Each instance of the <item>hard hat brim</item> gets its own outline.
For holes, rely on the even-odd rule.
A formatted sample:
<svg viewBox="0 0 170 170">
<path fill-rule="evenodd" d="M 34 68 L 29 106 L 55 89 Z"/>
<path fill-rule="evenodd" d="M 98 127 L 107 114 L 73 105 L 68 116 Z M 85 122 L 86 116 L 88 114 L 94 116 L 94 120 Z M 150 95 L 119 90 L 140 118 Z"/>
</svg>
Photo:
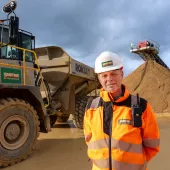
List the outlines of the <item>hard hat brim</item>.
<svg viewBox="0 0 170 170">
<path fill-rule="evenodd" d="M 122 68 L 123 66 L 121 63 L 120 65 L 113 67 L 113 66 L 105 68 L 102 69 L 104 70 L 99 69 L 95 69 L 95 73 L 99 74 L 97 73 L 103 73 L 109 71 L 116 70 Z"/>
</svg>

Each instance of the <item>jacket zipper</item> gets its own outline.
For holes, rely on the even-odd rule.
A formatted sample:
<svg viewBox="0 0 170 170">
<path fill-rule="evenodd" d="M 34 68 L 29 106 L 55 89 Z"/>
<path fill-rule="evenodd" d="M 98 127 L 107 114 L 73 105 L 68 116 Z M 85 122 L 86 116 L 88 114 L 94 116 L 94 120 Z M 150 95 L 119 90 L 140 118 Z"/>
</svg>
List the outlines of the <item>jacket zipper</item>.
<svg viewBox="0 0 170 170">
<path fill-rule="evenodd" d="M 112 132 L 112 125 L 113 115 L 113 111 L 112 114 L 110 122 L 110 129 L 109 142 L 109 170 L 112 170 L 112 150 L 111 146 Z M 111 101 L 111 107 L 113 107 L 112 104 L 113 104 Z"/>
</svg>

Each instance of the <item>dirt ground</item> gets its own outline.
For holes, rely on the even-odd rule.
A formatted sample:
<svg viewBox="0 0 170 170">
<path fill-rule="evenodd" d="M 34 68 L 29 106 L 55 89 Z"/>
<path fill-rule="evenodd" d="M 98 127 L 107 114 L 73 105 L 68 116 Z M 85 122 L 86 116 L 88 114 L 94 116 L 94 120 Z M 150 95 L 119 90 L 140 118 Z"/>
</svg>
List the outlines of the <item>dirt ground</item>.
<svg viewBox="0 0 170 170">
<path fill-rule="evenodd" d="M 51 133 L 45 134 L 41 134 L 38 141 L 36 150 L 34 152 L 28 159 L 18 164 L 11 167 L 5 168 L 5 170 L 62 170 L 90 170 L 90 164 L 87 157 L 87 148 L 85 144 L 82 130 L 76 129 L 73 125 L 71 119 L 68 123 L 62 124 L 56 124 Z M 161 152 L 150 162 L 148 166 L 149 170 L 158 170 L 162 169 L 165 170 L 170 169 L 169 156 L 170 150 L 169 146 L 170 136 L 170 117 L 158 118 L 161 136 Z"/>
</svg>

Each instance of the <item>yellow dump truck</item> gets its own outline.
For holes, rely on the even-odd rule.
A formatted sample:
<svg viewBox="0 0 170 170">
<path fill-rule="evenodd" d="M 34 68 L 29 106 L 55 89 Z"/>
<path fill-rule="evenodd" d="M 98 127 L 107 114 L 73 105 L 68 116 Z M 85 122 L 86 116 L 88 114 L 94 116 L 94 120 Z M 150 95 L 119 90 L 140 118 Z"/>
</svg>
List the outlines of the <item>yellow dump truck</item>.
<svg viewBox="0 0 170 170">
<path fill-rule="evenodd" d="M 42 74 L 46 85 L 47 82 L 46 91 L 48 91 L 48 96 L 50 101 L 50 105 L 48 108 L 52 126 L 56 121 L 63 122 L 67 121 L 71 113 L 72 115 L 75 126 L 79 128 L 83 128 L 83 122 L 84 110 L 90 93 L 99 87 L 99 84 L 96 77 L 94 73 L 94 69 L 74 59 L 67 54 L 61 47 L 53 46 L 46 47 L 35 48 Z M 48 101 L 47 100 L 45 92 L 41 87 L 41 92 L 44 101 Z"/>
<path fill-rule="evenodd" d="M 83 117 L 86 104 L 89 97 L 89 93 L 96 89 L 98 85 L 99 85 L 92 68 L 71 58 L 64 50 L 59 47 L 44 47 L 35 49 L 35 38 L 30 32 L 19 29 L 19 20 L 14 11 L 17 5 L 16 1 L 11 0 L 8 4 L 3 7 L 3 11 L 7 14 L 7 19 L 0 20 L 0 167 L 5 167 L 19 162 L 27 158 L 35 147 L 39 132 L 49 132 L 56 121 L 65 122 L 72 113 L 74 121 L 76 127 L 83 128 Z"/>
</svg>

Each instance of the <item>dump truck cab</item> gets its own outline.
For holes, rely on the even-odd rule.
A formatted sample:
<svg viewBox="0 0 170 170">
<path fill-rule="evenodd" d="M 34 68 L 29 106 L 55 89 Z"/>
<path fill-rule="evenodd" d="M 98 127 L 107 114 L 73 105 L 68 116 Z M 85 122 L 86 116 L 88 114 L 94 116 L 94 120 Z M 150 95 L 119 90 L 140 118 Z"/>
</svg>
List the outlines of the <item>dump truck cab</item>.
<svg viewBox="0 0 170 170">
<path fill-rule="evenodd" d="M 1 46 L 2 46 L 0 49 L 0 61 L 1 63 L 12 64 L 19 66 L 23 66 L 25 62 L 26 67 L 34 68 L 35 64 L 35 60 L 34 53 L 33 53 L 28 50 L 32 50 L 31 51 L 35 49 L 35 37 L 30 33 L 23 30 L 18 29 L 18 38 L 16 43 L 11 45 L 6 45 L 8 44 L 9 34 L 9 28 L 8 26 L 1 23 L 0 26 L 0 32 Z M 26 80 L 25 85 L 34 86 L 35 86 L 35 75 L 34 71 L 30 70 L 26 70 L 27 73 L 29 77 L 29 80 L 26 76 Z M 24 83 L 21 77 L 20 76 L 17 85 Z M 24 50 L 21 49 L 26 49 L 25 54 L 25 61 L 24 60 L 23 58 L 24 54 Z M 11 80 L 11 84 L 13 81 L 15 84 L 15 79 Z M 23 71 L 22 69 L 21 72 Z"/>
<path fill-rule="evenodd" d="M 26 31 L 19 29 L 18 32 L 18 39 L 16 43 L 12 45 L 14 45 L 28 50 L 34 50 L 35 48 L 35 37 L 30 33 Z M 1 48 L 1 56 L 0 54 L 1 59 L 6 59 L 21 60 L 22 62 L 23 58 L 23 51 L 19 49 L 13 48 L 9 46 L 5 46 Z M 8 26 L 1 23 L 0 26 L 0 39 L 2 43 L 8 44 L 9 32 L 9 28 Z M 35 61 L 32 53 L 31 52 L 27 52 L 26 55 L 26 62 L 33 62 Z"/>
</svg>

